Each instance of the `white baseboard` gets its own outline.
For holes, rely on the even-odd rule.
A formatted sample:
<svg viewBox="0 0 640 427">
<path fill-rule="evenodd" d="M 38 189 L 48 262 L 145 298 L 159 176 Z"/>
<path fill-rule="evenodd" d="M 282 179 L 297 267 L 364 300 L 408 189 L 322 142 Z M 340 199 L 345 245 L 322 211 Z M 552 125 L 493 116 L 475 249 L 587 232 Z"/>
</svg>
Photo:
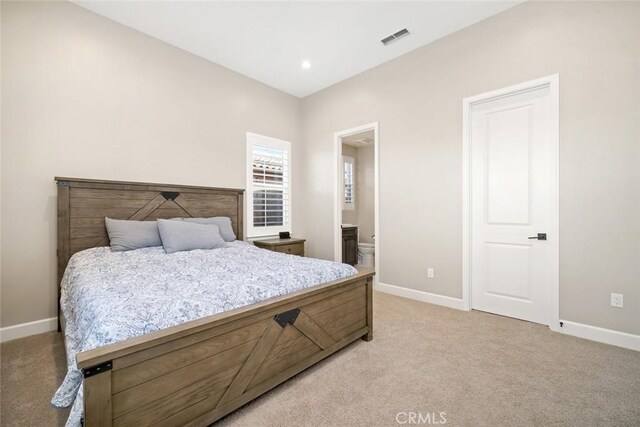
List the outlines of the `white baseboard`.
<svg viewBox="0 0 640 427">
<path fill-rule="evenodd" d="M 29 336 L 47 332 L 57 330 L 57 317 L 45 319 L 1 328 L 0 329 L 0 342 L 4 342 Z"/>
<path fill-rule="evenodd" d="M 556 325 L 550 328 L 554 331 L 573 336 L 603 343 L 612 345 L 637 351 L 640 351 L 640 335 L 636 335 L 632 334 L 603 328 L 569 321 L 561 320 L 563 327 Z"/>
<path fill-rule="evenodd" d="M 398 296 L 447 307 L 461 310 L 465 310 L 462 299 L 445 296 L 398 286 L 381 283 L 379 282 L 376 288 L 378 291 Z"/>
<path fill-rule="evenodd" d="M 552 331 L 581 338 L 625 348 L 637 351 L 640 351 L 640 335 L 636 335 L 627 333 L 583 324 L 569 321 L 561 320 L 563 327 L 561 327 L 557 324 L 550 326 Z M 376 290 L 386 293 L 398 296 L 447 307 L 462 310 L 466 310 L 462 299 L 455 298 L 407 288 L 382 283 L 378 283 Z"/>
</svg>

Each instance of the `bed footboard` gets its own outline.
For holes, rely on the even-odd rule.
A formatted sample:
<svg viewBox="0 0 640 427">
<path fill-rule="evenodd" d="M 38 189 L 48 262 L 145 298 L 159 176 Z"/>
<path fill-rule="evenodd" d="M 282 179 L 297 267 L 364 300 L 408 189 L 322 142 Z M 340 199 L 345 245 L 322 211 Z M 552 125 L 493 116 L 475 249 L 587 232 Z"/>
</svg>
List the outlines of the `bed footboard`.
<svg viewBox="0 0 640 427">
<path fill-rule="evenodd" d="M 217 420 L 359 338 L 369 341 L 373 337 L 372 300 L 372 270 L 360 270 L 357 275 L 270 300 L 79 354 L 76 360 L 84 375 L 85 426 L 137 426 L 146 425 L 169 426 L 205 426 Z"/>
</svg>

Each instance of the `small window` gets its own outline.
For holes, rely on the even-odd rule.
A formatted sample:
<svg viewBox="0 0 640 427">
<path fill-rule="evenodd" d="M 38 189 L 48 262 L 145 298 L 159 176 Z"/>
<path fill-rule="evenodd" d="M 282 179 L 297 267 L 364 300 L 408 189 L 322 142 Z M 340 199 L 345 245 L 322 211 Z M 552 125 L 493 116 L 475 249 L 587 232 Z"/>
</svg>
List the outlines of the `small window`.
<svg viewBox="0 0 640 427">
<path fill-rule="evenodd" d="M 348 156 L 343 156 L 343 210 L 355 210 L 355 158 Z"/>
<path fill-rule="evenodd" d="M 290 156 L 291 146 L 289 142 L 255 134 L 247 133 L 247 225 L 248 237 L 275 235 L 282 231 L 291 231 L 290 196 L 291 192 L 290 181 Z"/>
</svg>

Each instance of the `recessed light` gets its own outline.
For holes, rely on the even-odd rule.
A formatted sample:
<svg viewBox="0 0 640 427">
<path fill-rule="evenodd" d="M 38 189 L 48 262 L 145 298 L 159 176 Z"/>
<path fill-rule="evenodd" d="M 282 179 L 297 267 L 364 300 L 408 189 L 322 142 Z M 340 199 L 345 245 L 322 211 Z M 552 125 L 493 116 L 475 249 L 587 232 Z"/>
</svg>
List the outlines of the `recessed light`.
<svg viewBox="0 0 640 427">
<path fill-rule="evenodd" d="M 306 61 L 303 61 L 301 65 L 303 69 L 307 69 L 311 68 L 311 63 L 309 61 L 305 60 Z"/>
</svg>

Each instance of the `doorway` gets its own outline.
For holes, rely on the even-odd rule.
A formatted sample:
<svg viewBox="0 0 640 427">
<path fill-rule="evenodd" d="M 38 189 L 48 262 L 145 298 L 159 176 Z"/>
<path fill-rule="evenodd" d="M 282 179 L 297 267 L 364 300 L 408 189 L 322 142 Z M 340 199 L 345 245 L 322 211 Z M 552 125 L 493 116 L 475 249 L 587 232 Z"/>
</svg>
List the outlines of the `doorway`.
<svg viewBox="0 0 640 427">
<path fill-rule="evenodd" d="M 547 325 L 554 325 L 558 321 L 559 279 L 558 134 L 558 76 L 555 75 L 473 97 L 464 100 L 464 155 L 463 286 L 463 302 L 467 308 L 479 310 Z"/>
<path fill-rule="evenodd" d="M 379 272 L 379 202 L 378 191 L 379 146 L 378 123 L 376 122 L 340 131 L 334 134 L 334 261 L 361 265 L 371 262 L 377 273 L 373 283 L 377 283 Z M 357 259 L 352 258 L 357 250 Z"/>
</svg>

